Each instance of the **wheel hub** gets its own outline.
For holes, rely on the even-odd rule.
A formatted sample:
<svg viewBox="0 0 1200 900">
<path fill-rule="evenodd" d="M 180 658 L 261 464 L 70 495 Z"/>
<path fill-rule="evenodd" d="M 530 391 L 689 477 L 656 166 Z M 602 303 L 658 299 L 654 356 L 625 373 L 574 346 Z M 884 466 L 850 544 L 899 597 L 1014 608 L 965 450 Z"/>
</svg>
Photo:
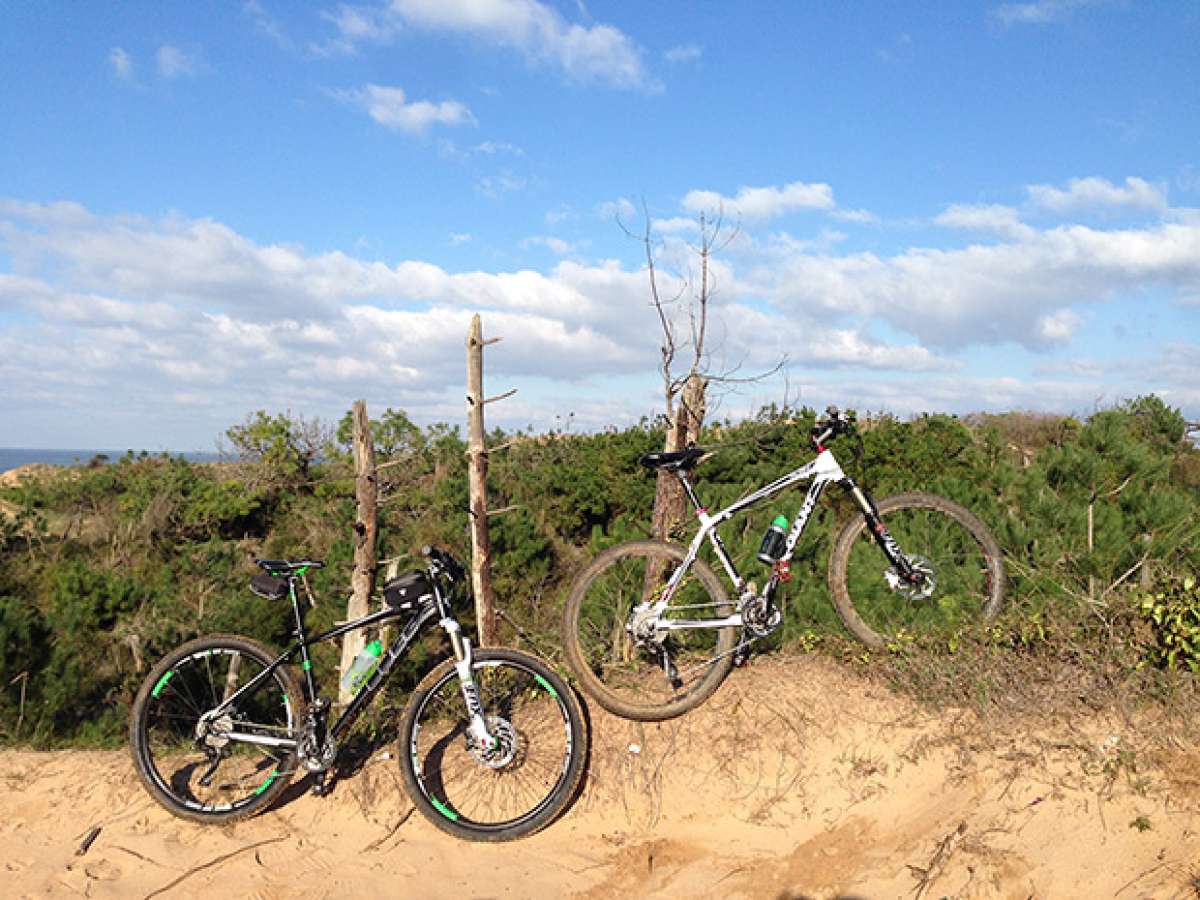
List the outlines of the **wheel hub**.
<svg viewBox="0 0 1200 900">
<path fill-rule="evenodd" d="M 196 736 L 198 741 L 211 748 L 220 749 L 225 747 L 230 741 L 228 734 L 233 728 L 233 717 L 231 711 L 212 718 L 202 718 L 197 725 Z"/>
<path fill-rule="evenodd" d="M 928 599 L 936 589 L 937 581 L 932 564 L 927 558 L 915 555 L 908 557 L 908 561 L 917 579 L 913 581 L 908 580 L 894 567 L 889 567 L 884 573 L 885 580 L 893 591 L 910 600 L 921 600 Z"/>
<path fill-rule="evenodd" d="M 478 741 L 472 740 L 469 745 L 470 754 L 482 765 L 495 770 L 503 769 L 511 765 L 517 756 L 519 745 L 516 729 L 507 720 L 497 716 L 487 717 L 487 728 L 493 739 L 492 747 L 485 747 Z"/>
<path fill-rule="evenodd" d="M 633 609 L 626 628 L 635 641 L 641 644 L 661 641 L 661 636 L 656 626 L 658 619 L 651 604 L 642 603 Z"/>
</svg>

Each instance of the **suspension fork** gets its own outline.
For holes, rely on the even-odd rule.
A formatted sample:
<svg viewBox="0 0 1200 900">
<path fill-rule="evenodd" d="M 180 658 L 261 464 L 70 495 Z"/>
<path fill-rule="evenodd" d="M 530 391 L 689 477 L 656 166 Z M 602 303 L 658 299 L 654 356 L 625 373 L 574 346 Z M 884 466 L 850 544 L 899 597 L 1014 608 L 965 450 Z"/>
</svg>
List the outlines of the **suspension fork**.
<svg viewBox="0 0 1200 900">
<path fill-rule="evenodd" d="M 840 484 L 854 500 L 860 509 L 872 537 L 891 564 L 895 567 L 903 579 L 911 583 L 917 583 L 921 577 L 915 570 L 898 544 L 886 527 L 874 502 L 848 475 Z"/>
<path fill-rule="evenodd" d="M 459 678 L 460 688 L 468 713 L 469 721 L 467 729 L 469 737 L 483 747 L 489 749 L 496 745 L 497 740 L 488 730 L 478 689 L 473 677 L 472 667 L 473 659 L 471 643 L 463 634 L 460 624 L 448 614 L 439 623 L 447 633 L 455 656 L 455 667 Z"/>
</svg>

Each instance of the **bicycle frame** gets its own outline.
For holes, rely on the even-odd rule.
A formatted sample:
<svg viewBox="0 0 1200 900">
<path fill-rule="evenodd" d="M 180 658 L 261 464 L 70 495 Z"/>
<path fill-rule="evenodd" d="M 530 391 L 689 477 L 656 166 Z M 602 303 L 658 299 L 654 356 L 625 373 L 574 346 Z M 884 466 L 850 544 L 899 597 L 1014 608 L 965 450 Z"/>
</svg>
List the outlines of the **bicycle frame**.
<svg viewBox="0 0 1200 900">
<path fill-rule="evenodd" d="M 484 725 L 479 699 L 470 673 L 471 653 L 470 643 L 461 633 L 461 627 L 451 613 L 449 601 L 435 578 L 431 580 L 434 597 L 425 601 L 412 613 L 370 677 L 359 690 L 327 733 L 329 738 L 336 739 L 349 727 L 365 705 L 369 702 L 428 622 L 436 618 L 450 636 L 471 721 L 472 736 L 490 738 Z M 255 689 L 279 667 L 300 653 L 308 704 L 317 699 L 317 689 L 308 648 L 353 631 L 404 616 L 406 610 L 384 609 L 336 627 L 311 638 L 307 635 L 296 587 L 296 577 L 289 579 L 289 589 L 296 625 L 293 635 L 297 640 L 260 673 L 204 715 L 202 721 L 215 719 L 234 704 L 241 695 Z M 226 733 L 229 739 L 245 743 L 290 749 L 294 749 L 300 744 L 297 740 L 231 731 Z"/>
<path fill-rule="evenodd" d="M 821 445 L 815 459 L 737 501 L 714 515 L 710 515 L 699 499 L 684 470 L 675 472 L 695 510 L 701 527 L 690 543 L 685 557 L 672 575 L 657 602 L 651 607 L 656 630 L 715 629 L 746 624 L 740 611 L 723 618 L 698 620 L 661 618 L 672 596 L 694 561 L 706 539 L 710 542 L 721 564 L 733 584 L 739 598 L 745 594 L 746 582 L 737 571 L 716 528 L 738 513 L 800 482 L 811 482 L 803 502 L 786 538 L 784 553 L 776 563 L 763 595 L 770 598 L 779 583 L 781 569 L 785 570 L 819 500 L 827 485 L 832 482 L 840 484 L 855 500 L 867 521 L 871 533 L 889 560 L 905 578 L 911 578 L 913 571 L 908 561 L 880 519 L 874 505 L 853 480 L 844 472 L 831 451 Z"/>
</svg>

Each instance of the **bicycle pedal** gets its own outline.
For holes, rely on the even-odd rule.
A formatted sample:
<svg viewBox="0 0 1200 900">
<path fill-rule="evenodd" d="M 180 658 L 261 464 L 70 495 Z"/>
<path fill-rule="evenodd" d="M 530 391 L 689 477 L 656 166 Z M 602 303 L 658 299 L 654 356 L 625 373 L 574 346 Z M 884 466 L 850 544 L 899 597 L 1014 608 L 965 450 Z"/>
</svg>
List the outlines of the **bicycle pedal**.
<svg viewBox="0 0 1200 900">
<path fill-rule="evenodd" d="M 332 789 L 332 781 L 327 778 L 323 772 L 315 777 L 311 792 L 314 796 L 323 797 L 328 795 Z"/>
</svg>

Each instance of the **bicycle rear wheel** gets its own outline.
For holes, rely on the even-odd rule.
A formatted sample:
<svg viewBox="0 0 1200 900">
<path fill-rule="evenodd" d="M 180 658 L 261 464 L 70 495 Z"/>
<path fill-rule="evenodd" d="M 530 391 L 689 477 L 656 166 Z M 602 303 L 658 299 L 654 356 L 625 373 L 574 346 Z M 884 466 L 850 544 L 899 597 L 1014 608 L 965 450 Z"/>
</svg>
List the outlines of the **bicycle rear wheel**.
<svg viewBox="0 0 1200 900">
<path fill-rule="evenodd" d="M 640 642 L 630 633 L 641 608 L 658 600 L 671 576 L 686 557 L 685 548 L 659 541 L 636 541 L 615 546 L 601 554 L 575 578 L 564 609 L 562 636 L 567 661 L 583 690 L 609 712 L 633 720 L 660 721 L 677 716 L 699 705 L 713 693 L 730 671 L 739 629 L 733 625 L 718 627 L 704 624 L 730 616 L 734 610 L 714 572 L 703 562 L 695 559 L 672 596 L 661 618 L 666 621 L 688 620 L 703 626 L 662 632 Z"/>
<path fill-rule="evenodd" d="M 470 720 L 454 660 L 445 660 L 422 680 L 407 704 L 401 728 L 400 763 L 408 792 L 418 809 L 438 828 L 465 840 L 497 842 L 516 839 L 535 832 L 553 821 L 570 803 L 582 776 L 587 747 L 585 722 L 575 695 L 564 681 L 540 660 L 509 649 L 474 649 L 471 670 L 487 726 L 498 745 L 489 749 L 477 746 L 467 731 Z"/>
<path fill-rule="evenodd" d="M 926 577 L 916 587 L 902 584 L 860 516 L 847 523 L 837 537 L 830 561 L 829 582 L 835 609 L 847 627 L 860 641 L 874 647 L 892 646 L 927 635 L 948 636 L 971 623 L 992 618 L 1002 606 L 1006 578 L 999 546 L 982 522 L 962 506 L 935 495 L 916 492 L 892 496 L 878 503 L 878 512 L 892 536 L 911 563 Z"/>
<path fill-rule="evenodd" d="M 288 784 L 295 770 L 296 746 L 303 717 L 303 691 L 286 665 L 275 669 L 218 716 L 206 715 L 265 671 L 274 658 L 262 645 L 243 637 L 220 635 L 191 641 L 167 656 L 152 670 L 139 691 L 132 708 L 130 739 L 134 765 L 145 787 L 156 800 L 174 815 L 200 823 L 225 823 L 245 818 L 270 805 Z"/>
</svg>

